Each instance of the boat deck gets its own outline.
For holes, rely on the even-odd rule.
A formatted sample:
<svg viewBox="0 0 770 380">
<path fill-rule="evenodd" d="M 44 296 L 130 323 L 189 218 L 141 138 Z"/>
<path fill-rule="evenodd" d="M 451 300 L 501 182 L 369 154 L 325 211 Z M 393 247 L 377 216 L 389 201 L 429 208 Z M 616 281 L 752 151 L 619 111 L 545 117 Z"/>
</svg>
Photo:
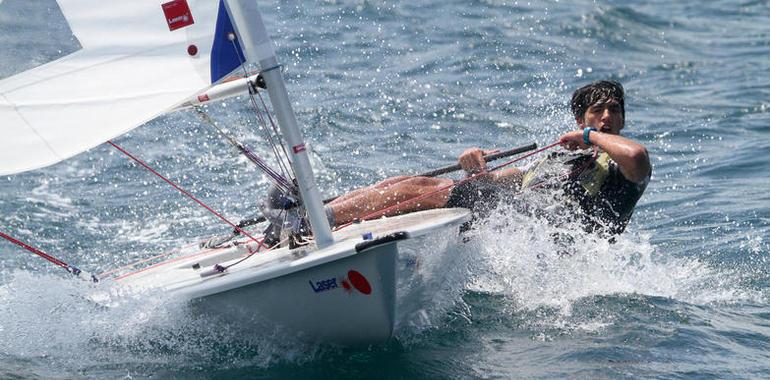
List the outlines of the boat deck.
<svg viewBox="0 0 770 380">
<path fill-rule="evenodd" d="M 458 208 L 446 208 L 423 211 L 392 217 L 361 222 L 334 232 L 335 244 L 320 250 L 314 250 L 314 245 L 291 249 L 287 247 L 251 254 L 256 251 L 258 244 L 253 241 L 241 240 L 239 244 L 227 248 L 211 249 L 192 249 L 166 261 L 122 276 L 117 279 L 122 285 L 138 290 L 160 289 L 203 296 L 266 280 L 314 266 L 341 259 L 356 254 L 355 246 L 364 241 L 363 234 L 370 233 L 375 238 L 398 232 L 406 232 L 410 238 L 414 238 L 439 230 L 459 225 L 471 219 L 469 210 Z M 214 272 L 213 265 L 227 266 L 245 258 L 243 261 L 221 273 Z"/>
</svg>

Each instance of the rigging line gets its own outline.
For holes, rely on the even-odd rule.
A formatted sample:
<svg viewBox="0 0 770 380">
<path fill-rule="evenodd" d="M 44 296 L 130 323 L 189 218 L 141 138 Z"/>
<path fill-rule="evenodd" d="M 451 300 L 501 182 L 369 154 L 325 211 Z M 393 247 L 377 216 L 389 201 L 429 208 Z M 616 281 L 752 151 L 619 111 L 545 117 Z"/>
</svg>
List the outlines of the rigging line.
<svg viewBox="0 0 770 380">
<path fill-rule="evenodd" d="M 260 101 L 265 110 L 265 113 L 270 123 L 272 129 L 274 134 L 275 133 L 277 136 L 281 136 L 280 135 L 271 115 L 268 111 L 267 105 L 266 104 L 262 96 L 258 91 L 257 95 L 260 99 Z M 289 156 L 284 145 L 285 144 L 279 144 L 280 146 L 287 161 Z M 283 164 L 283 162 L 280 163 Z"/>
<path fill-rule="evenodd" d="M 108 275 L 128 269 L 161 258 L 169 256 L 173 254 L 178 254 L 191 247 L 199 246 L 208 240 L 202 240 L 200 241 L 191 243 L 178 247 L 157 255 L 130 263 L 122 266 L 107 270 L 97 275 L 99 279 L 107 278 Z M 190 256 L 183 256 L 186 258 L 195 257 L 206 254 L 219 252 L 217 248 L 206 248 Z M 237 245 L 242 243 L 236 242 Z M 165 262 L 157 264 L 158 265 L 165 263 Z"/>
<path fill-rule="evenodd" d="M 152 269 L 177 262 L 206 255 L 219 250 L 213 249 L 208 250 L 204 250 L 197 253 L 192 254 L 188 255 L 184 255 L 166 260 L 166 261 L 151 265 L 129 273 L 123 274 L 114 278 L 115 281 L 119 281 L 124 279 Z"/>
<path fill-rule="evenodd" d="M 221 267 L 223 271 L 238 264 L 244 261 L 254 254 L 259 252 L 259 251 L 263 245 L 267 240 L 267 236 L 265 236 L 260 244 L 257 248 L 255 252 L 251 253 L 245 257 L 238 261 L 229 265 Z M 289 210 L 281 210 L 278 216 L 279 219 L 283 214 L 283 218 L 280 225 L 279 238 L 280 240 L 280 235 L 289 220 Z M 298 219 L 292 222 L 291 229 L 295 229 L 293 223 L 299 223 L 298 228 L 301 228 L 302 221 L 306 219 L 307 215 L 307 211 L 304 207 L 300 206 L 300 207 L 304 212 L 304 216 L 298 217 Z M 280 241 L 269 247 L 267 247 L 268 251 L 272 250 L 277 247 L 280 247 L 282 243 L 287 241 L 291 239 L 291 235 L 285 239 Z M 298 210 L 298 216 L 300 215 Z"/>
<path fill-rule="evenodd" d="M 264 236 L 254 252 L 251 252 L 251 249 L 249 249 L 249 254 L 237 261 L 231 264 L 224 266 L 217 264 L 214 265 L 214 269 L 220 272 L 223 272 L 228 269 L 243 262 L 255 254 L 259 252 L 264 245 L 267 240 L 267 236 Z M 282 210 L 278 215 L 284 214 L 282 223 L 281 224 L 281 229 L 279 232 L 279 240 L 280 238 L 280 234 L 283 229 L 283 227 L 288 219 L 288 213 L 286 210 Z M 267 247 L 269 251 L 276 247 L 280 246 L 281 242 L 280 241 L 271 247 Z"/>
<path fill-rule="evenodd" d="M 288 177 L 288 172 L 293 174 L 292 178 L 296 177 L 296 175 L 293 171 L 288 169 L 284 159 L 289 160 L 284 145 L 280 143 L 280 134 L 278 134 L 274 125 L 271 128 L 276 137 L 275 139 L 268 128 L 262 113 L 263 112 L 267 115 L 272 125 L 272 119 L 269 111 L 263 101 L 264 111 L 259 108 L 253 95 L 251 88 L 250 87 L 249 96 L 250 100 L 259 121 L 264 129 L 265 134 L 270 144 L 277 162 L 284 175 Z M 281 156 L 281 153 L 276 146 L 280 146 L 283 152 L 284 156 Z M 259 96 L 259 92 L 255 90 L 255 91 Z M 274 141 L 278 139 L 278 144 Z"/>
<path fill-rule="evenodd" d="M 408 199 L 404 201 L 388 207 L 384 209 L 375 211 L 353 221 L 341 225 L 334 229 L 334 232 L 354 224 L 356 222 L 375 218 L 383 216 L 389 211 L 401 206 L 421 200 L 437 194 L 445 190 L 466 182 L 468 182 L 488 173 L 488 172 L 496 170 L 524 159 L 536 154 L 560 145 L 562 143 L 558 141 L 556 142 L 527 154 L 496 166 L 484 172 L 475 174 L 453 183 L 439 188 L 433 191 Z"/>
<path fill-rule="evenodd" d="M 263 109 L 260 109 L 253 94 L 255 93 L 261 97 L 259 93 L 250 81 L 249 99 L 260 122 L 263 127 L 270 143 L 279 166 L 288 177 L 288 173 L 294 174 L 292 170 L 290 170 L 286 162 L 288 162 L 288 155 L 283 144 L 281 142 L 280 135 L 272 121 L 269 110 L 263 100 Z M 261 114 L 264 113 L 270 121 L 271 127 L 270 129 L 267 128 L 267 124 L 263 115 Z M 281 151 L 277 150 L 280 145 Z M 278 143 L 274 142 L 278 139 Z M 283 156 L 281 156 L 281 152 L 283 152 Z M 271 129 L 273 133 L 270 133 Z"/>
<path fill-rule="evenodd" d="M 194 108 L 198 115 L 208 124 L 216 130 L 229 141 L 229 143 L 237 149 L 260 169 L 268 175 L 278 187 L 283 187 L 285 191 L 291 192 L 294 186 L 290 181 L 272 168 L 261 158 L 234 137 L 223 130 L 198 106 L 194 107 Z"/>
<path fill-rule="evenodd" d="M 259 243 L 255 251 L 253 253 L 249 248 L 249 253 L 241 259 L 233 263 L 226 266 L 222 266 L 218 264 L 215 265 L 215 269 L 221 272 L 223 272 L 228 269 L 236 265 L 241 263 L 254 255 L 254 254 L 259 253 L 260 250 L 264 245 L 267 239 L 268 238 L 263 238 Z M 269 246 L 268 251 L 273 248 Z"/>
<path fill-rule="evenodd" d="M 236 37 L 234 33 L 232 33 L 227 37 L 231 42 L 234 51 L 240 62 L 249 85 L 249 97 L 255 112 L 261 125 L 265 127 L 266 136 L 274 152 L 275 157 L 284 175 L 288 177 L 288 173 L 293 173 L 295 178 L 297 174 L 289 170 L 283 160 L 284 157 L 288 161 L 288 155 L 283 144 L 276 144 L 266 127 L 267 124 L 265 123 L 260 110 L 253 95 L 255 93 L 259 94 L 256 85 L 248 79 L 247 71 L 245 65 L 247 60 L 241 54 L 236 43 Z M 272 118 L 263 100 L 263 102 L 265 112 L 272 124 Z M 284 156 L 280 156 L 280 152 L 277 150 L 276 145 L 280 145 L 283 151 Z M 276 66 L 265 70 L 261 70 L 259 73 L 279 68 L 281 66 Z M 273 132 L 278 136 L 279 136 L 274 125 L 272 125 Z"/>
<path fill-rule="evenodd" d="M 283 161 L 284 157 L 281 156 L 277 148 L 274 140 L 268 129 L 263 117 L 254 97 L 253 92 L 259 93 L 257 92 L 255 84 L 247 79 L 249 86 L 249 96 L 252 106 L 257 117 L 264 129 L 264 134 L 266 137 L 273 150 L 274 155 L 279 167 L 282 171 L 283 175 L 289 178 L 296 178 L 296 174 L 291 170 L 287 169 L 287 165 Z M 241 56 L 241 54 L 236 43 L 236 35 L 233 33 L 229 33 L 228 38 L 231 42 L 235 53 L 241 63 L 241 67 L 244 71 L 244 75 L 248 78 L 247 71 L 245 66 L 246 62 L 245 57 Z M 286 160 L 288 161 L 288 155 L 282 143 L 277 145 L 281 145 Z M 265 107 L 265 112 L 272 122 L 272 118 L 270 118 L 269 110 Z M 273 131 L 275 132 L 275 126 L 272 127 Z M 276 68 L 270 68 L 266 70 L 271 70 Z M 290 172 L 293 176 L 289 176 Z"/>
<path fill-rule="evenodd" d="M 224 265 L 214 264 L 213 269 L 218 272 L 223 272 L 247 260 L 252 256 L 259 253 L 260 248 L 261 250 L 267 240 L 267 236 L 263 236 L 253 253 L 250 248 L 247 247 L 249 253 L 239 260 L 229 265 Z M 267 252 L 272 251 L 274 247 L 279 247 L 282 241 L 279 242 L 270 247 L 267 247 Z M 289 215 L 288 212 L 284 215 L 282 225 L 286 224 L 286 221 Z M 282 210 L 281 213 L 285 213 Z"/>
<path fill-rule="evenodd" d="M 223 216 L 182 188 L 175 183 L 168 179 L 139 159 L 110 140 L 106 142 L 134 161 L 142 166 L 149 171 L 154 174 L 189 198 L 197 203 L 229 225 L 233 227 L 245 236 L 249 237 L 252 241 L 258 242 L 258 240 L 241 228 L 231 222 Z"/>
<path fill-rule="evenodd" d="M 267 237 L 265 236 L 257 247 L 253 253 L 249 248 L 250 253 L 238 261 L 233 263 L 226 266 L 222 266 L 218 264 L 214 265 L 214 269 L 220 272 L 223 272 L 228 269 L 243 262 L 255 254 L 259 252 L 259 251 L 267 240 Z M 279 214 L 279 219 L 282 213 L 283 215 L 283 219 L 281 225 L 281 232 L 289 219 L 289 212 L 286 210 L 282 210 Z M 272 250 L 276 247 L 280 247 L 282 243 L 292 238 L 287 236 L 287 239 L 282 240 L 270 247 L 267 247 L 268 251 Z M 296 222 L 301 224 L 302 221 L 306 216 L 307 211 L 305 209 L 305 216 L 300 218 Z M 279 233 L 279 240 L 280 238 L 280 231 Z"/>
<path fill-rule="evenodd" d="M 95 276 L 87 272 L 83 271 L 60 260 L 48 254 L 37 248 L 36 248 L 0 231 L 0 236 L 12 243 L 17 245 L 27 250 L 62 268 L 84 280 L 89 280 L 85 277 L 90 277 L 90 280 L 94 282 L 99 282 L 99 279 Z M 83 277 L 80 277 L 81 274 L 87 275 Z"/>
</svg>

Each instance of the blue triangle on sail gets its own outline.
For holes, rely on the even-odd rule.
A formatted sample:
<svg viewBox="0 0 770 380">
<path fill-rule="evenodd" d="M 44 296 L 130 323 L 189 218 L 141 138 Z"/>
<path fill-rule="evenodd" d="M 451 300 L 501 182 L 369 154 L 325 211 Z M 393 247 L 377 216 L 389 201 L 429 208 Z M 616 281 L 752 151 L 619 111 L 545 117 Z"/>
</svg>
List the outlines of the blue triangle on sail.
<svg viewBox="0 0 770 380">
<path fill-rule="evenodd" d="M 212 49 L 210 62 L 211 78 L 212 84 L 216 82 L 224 77 L 240 66 L 244 59 L 244 53 L 237 39 L 233 43 L 229 40 L 228 35 L 235 34 L 234 28 L 224 5 L 224 0 L 220 0 Z"/>
</svg>

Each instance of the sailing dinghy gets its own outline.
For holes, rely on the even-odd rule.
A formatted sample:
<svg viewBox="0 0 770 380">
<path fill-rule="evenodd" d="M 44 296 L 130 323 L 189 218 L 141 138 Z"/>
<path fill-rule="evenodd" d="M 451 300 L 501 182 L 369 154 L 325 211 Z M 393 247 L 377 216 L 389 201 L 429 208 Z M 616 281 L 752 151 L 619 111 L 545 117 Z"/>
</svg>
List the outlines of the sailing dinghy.
<svg viewBox="0 0 770 380">
<path fill-rule="evenodd" d="M 279 64 L 255 0 L 137 0 L 105 3 L 97 0 L 57 0 L 60 8 L 82 49 L 59 59 L 0 81 L 0 130 L 5 137 L 0 141 L 0 175 L 9 175 L 52 165 L 115 138 L 163 114 L 234 95 L 248 94 L 253 104 L 259 91 L 255 76 L 244 71 L 246 66 L 257 65 L 280 129 L 278 134 L 286 141 L 276 149 L 287 153 L 286 174 L 269 173 L 277 186 L 293 198 L 309 222 L 310 234 L 303 235 L 301 244 L 280 242 L 268 247 L 263 236 L 253 237 L 241 229 L 244 237 L 211 248 L 190 250 L 166 261 L 126 273 L 116 273 L 115 281 L 132 290 L 169 292 L 189 300 L 196 310 L 213 314 L 242 327 L 266 322 L 303 338 L 347 344 L 370 343 L 389 339 L 403 316 L 420 309 L 420 304 L 408 303 L 420 289 L 420 267 L 413 262 L 426 255 L 441 255 L 458 240 L 458 228 L 470 218 L 466 209 L 441 209 L 365 221 L 333 232 L 327 221 L 302 137 L 286 91 Z M 250 156 L 258 165 L 265 162 Z"/>
</svg>

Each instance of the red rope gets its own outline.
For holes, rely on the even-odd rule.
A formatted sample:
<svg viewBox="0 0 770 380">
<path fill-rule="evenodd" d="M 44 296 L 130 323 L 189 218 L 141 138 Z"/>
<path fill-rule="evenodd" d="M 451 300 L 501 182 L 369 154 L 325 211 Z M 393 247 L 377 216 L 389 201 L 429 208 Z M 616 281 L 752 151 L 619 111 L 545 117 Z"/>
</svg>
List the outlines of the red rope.
<svg viewBox="0 0 770 380">
<path fill-rule="evenodd" d="M 561 144 L 562 142 L 558 141 L 549 145 L 531 152 L 525 155 L 503 163 L 494 167 L 487 171 L 492 171 L 497 170 L 503 167 L 522 160 L 544 151 L 548 150 Z"/>
<path fill-rule="evenodd" d="M 11 242 L 47 260 L 52 263 L 61 267 L 65 269 L 70 270 L 70 266 L 64 262 L 54 257 L 49 255 L 42 251 L 25 243 L 14 238 L 0 231 L 0 236 Z"/>
<path fill-rule="evenodd" d="M 151 172 L 176 189 L 185 195 L 228 224 L 234 228 L 243 235 L 248 237 L 255 242 L 259 244 L 259 241 L 237 225 L 231 222 L 223 216 L 182 188 L 162 175 L 145 163 L 111 141 L 106 141 L 111 145 L 130 158 Z"/>
<path fill-rule="evenodd" d="M 484 172 L 478 173 L 446 186 L 441 187 L 435 190 L 398 203 L 381 210 L 376 211 L 363 216 L 363 217 L 358 220 L 367 220 L 383 216 L 389 211 L 403 205 L 421 200 L 463 183 L 471 181 L 478 177 L 486 174 L 491 171 L 497 170 L 503 167 L 522 160 L 544 151 L 552 148 L 561 144 L 561 142 L 556 142 L 531 152 L 525 155 L 496 166 Z M 355 221 L 338 226 L 335 230 L 336 231 L 349 226 L 355 223 Z"/>
</svg>

